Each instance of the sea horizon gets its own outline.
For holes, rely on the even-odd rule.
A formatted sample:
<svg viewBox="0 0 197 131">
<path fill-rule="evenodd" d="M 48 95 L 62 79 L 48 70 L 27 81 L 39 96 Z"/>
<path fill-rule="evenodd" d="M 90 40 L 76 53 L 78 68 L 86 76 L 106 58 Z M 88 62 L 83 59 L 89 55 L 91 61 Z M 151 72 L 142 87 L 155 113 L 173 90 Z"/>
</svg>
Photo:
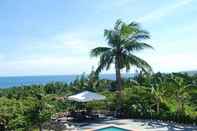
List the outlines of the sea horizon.
<svg viewBox="0 0 197 131">
<path fill-rule="evenodd" d="M 61 82 L 66 83 L 68 84 L 72 82 L 82 75 L 84 75 L 82 74 L 88 75 L 88 73 L 84 73 L 80 74 L 61 74 L 53 75 L 55 74 L 49 75 L 23 75 L 13 76 L 0 76 L 0 89 L 4 88 L 17 87 L 17 86 L 34 85 L 45 84 L 53 82 Z M 103 73 L 99 75 L 100 79 L 115 80 L 115 74 L 113 73 Z M 197 74 L 197 71 L 195 70 L 191 71 L 182 71 L 178 73 L 189 73 L 187 74 L 192 75 Z M 134 73 L 124 73 L 122 74 L 124 78 L 132 77 L 136 74 Z M 179 72 L 174 72 L 177 73 Z"/>
<path fill-rule="evenodd" d="M 82 75 L 83 74 L 76 74 L 70 75 L 72 74 L 69 74 L 65 75 L 39 75 L 15 76 L 0 76 L 0 88 L 7 88 L 19 86 L 30 85 L 34 85 L 45 84 L 53 82 L 59 82 L 68 83 L 68 84 L 72 82 Z M 99 75 L 100 79 L 116 80 L 115 79 L 115 74 L 111 73 L 112 74 L 101 74 Z M 135 75 L 131 73 L 129 74 L 123 74 L 123 77 L 131 77 Z M 86 73 L 85 75 L 87 75 Z"/>
</svg>

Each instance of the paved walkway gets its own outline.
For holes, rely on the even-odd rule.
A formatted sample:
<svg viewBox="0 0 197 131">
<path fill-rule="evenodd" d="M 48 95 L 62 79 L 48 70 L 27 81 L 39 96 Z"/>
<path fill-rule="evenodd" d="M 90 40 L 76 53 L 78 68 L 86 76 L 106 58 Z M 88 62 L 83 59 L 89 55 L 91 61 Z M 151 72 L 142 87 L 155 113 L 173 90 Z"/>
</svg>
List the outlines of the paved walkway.
<svg viewBox="0 0 197 131">
<path fill-rule="evenodd" d="M 92 123 L 90 123 L 80 128 L 84 131 L 91 129 L 98 129 L 96 128 L 108 125 L 114 125 L 118 126 L 132 130 L 137 131 L 197 131 L 197 126 L 179 125 L 171 124 L 163 122 L 154 121 L 146 120 L 128 119 L 123 119 L 119 120 L 108 120 Z"/>
</svg>

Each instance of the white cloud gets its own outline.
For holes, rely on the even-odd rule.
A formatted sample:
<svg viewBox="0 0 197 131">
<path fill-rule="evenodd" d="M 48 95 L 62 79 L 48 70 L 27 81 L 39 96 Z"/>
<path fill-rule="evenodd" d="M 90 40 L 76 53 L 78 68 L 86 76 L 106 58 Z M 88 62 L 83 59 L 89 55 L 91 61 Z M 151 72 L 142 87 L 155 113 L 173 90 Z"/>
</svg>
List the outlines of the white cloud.
<svg viewBox="0 0 197 131">
<path fill-rule="evenodd" d="M 130 3 L 137 1 L 138 0 L 117 0 L 110 3 L 113 5 L 111 6 L 116 7 L 121 7 L 129 4 Z"/>
<path fill-rule="evenodd" d="M 86 54 L 86 55 L 91 51 L 89 50 L 103 42 L 101 42 L 94 38 L 95 37 L 93 34 L 89 35 L 91 33 L 89 32 L 83 32 L 85 33 L 80 32 L 74 33 L 76 32 L 64 32 L 56 34 L 55 34 L 52 36 L 48 36 L 50 37 L 40 40 L 33 41 L 31 42 L 27 42 L 29 43 L 25 48 L 32 50 L 38 50 L 42 51 L 43 54 L 48 51 L 52 51 L 56 53 L 53 55 L 64 52 L 73 53 L 70 55 L 82 55 Z"/>
<path fill-rule="evenodd" d="M 87 30 L 68 32 L 62 32 L 54 35 L 42 40 L 35 40 L 28 42 L 24 45 L 28 47 L 29 53 L 26 54 L 21 58 L 12 59 L 8 60 L 5 56 L 0 54 L 0 61 L 1 59 L 0 69 L 1 75 L 23 75 L 56 74 L 78 74 L 84 72 L 89 72 L 92 66 L 97 67 L 98 59 L 91 59 L 89 56 L 90 49 L 102 45 L 100 44 L 104 42 L 94 37 L 98 35 L 99 31 L 94 29 L 95 30 Z M 197 54 L 191 52 L 168 54 L 169 52 L 167 51 L 163 54 L 159 53 L 159 49 L 163 52 L 166 49 L 177 48 L 177 43 L 180 47 L 180 43 L 175 41 L 161 42 L 161 40 L 158 40 L 159 46 L 155 48 L 158 52 L 152 55 L 148 53 L 142 57 L 149 63 L 152 65 L 155 71 L 165 71 L 169 72 L 172 71 L 177 71 L 197 69 L 197 61 L 195 61 Z M 151 22 L 159 19 L 173 13 L 178 9 L 192 3 L 193 0 L 179 0 L 178 2 L 172 5 L 158 9 L 138 19 L 141 22 Z M 113 10 L 114 7 L 120 7 L 137 0 L 125 0 L 123 1 L 117 1 L 110 3 L 113 5 L 106 5 L 102 7 L 104 11 L 108 10 Z M 196 30 L 193 28 L 197 28 L 195 21 L 194 24 L 181 27 L 182 25 L 172 29 L 176 34 L 180 31 L 185 32 L 185 31 Z M 112 68 L 109 72 L 114 72 L 113 65 Z M 173 46 L 168 46 L 172 43 L 169 42 L 173 42 Z M 185 45 L 189 43 L 181 43 Z M 166 48 L 162 50 L 160 49 L 164 47 Z M 168 31 L 172 31 L 169 28 Z M 97 11 L 103 11 L 102 10 Z M 169 34 L 168 33 L 163 34 Z"/>
<path fill-rule="evenodd" d="M 96 6 L 95 12 L 96 11 L 98 13 L 102 13 L 108 11 L 114 11 L 114 9 L 124 8 L 126 6 L 131 3 L 137 2 L 137 0 L 114 0 L 110 1 L 104 0 L 104 2 L 98 3 Z"/>
<path fill-rule="evenodd" d="M 179 71 L 196 70 L 197 68 L 197 61 L 195 59 L 197 58 L 197 54 L 196 53 L 188 52 L 183 52 L 179 53 L 163 54 L 155 53 L 151 54 L 153 55 L 149 55 L 143 56 L 144 59 L 149 62 L 149 63 L 153 68 L 155 72 L 161 71 L 162 72 L 174 72 Z"/>
<path fill-rule="evenodd" d="M 88 72 L 90 71 L 92 66 L 97 66 L 98 61 L 94 58 L 90 58 L 90 49 L 92 49 L 97 46 L 100 42 L 98 40 L 94 40 L 94 38 L 85 36 L 86 35 L 91 36 L 87 34 L 75 33 L 71 33 L 67 32 L 65 33 L 60 33 L 53 36 L 45 40 L 37 41 L 37 40 L 27 45 L 25 45 L 28 50 L 34 51 L 28 53 L 24 56 L 18 57 L 14 59 L 6 59 L 2 56 L 0 54 L 0 59 L 2 58 L 0 68 L 1 76 L 14 75 L 40 75 L 45 74 L 43 75 L 52 74 L 79 74 L 84 72 Z M 37 53 L 34 52 L 39 52 Z"/>
<path fill-rule="evenodd" d="M 181 33 L 185 33 L 190 34 L 188 33 L 195 34 L 197 33 L 197 21 L 195 21 L 197 20 L 193 21 L 189 23 L 182 25 L 180 25 L 171 30 L 171 32 L 173 32 L 175 34 Z M 187 37 L 190 36 L 189 34 Z"/>
<path fill-rule="evenodd" d="M 56 41 L 57 44 L 56 45 L 57 49 L 58 47 L 61 48 L 65 48 L 67 50 L 71 50 L 76 52 L 85 53 L 89 53 L 90 49 L 94 48 L 97 44 L 98 46 L 97 40 L 91 40 L 91 38 L 92 37 L 88 38 L 82 34 L 74 34 L 68 33 L 65 33 L 55 36 L 53 41 Z"/>
<path fill-rule="evenodd" d="M 38 42 L 34 41 L 29 48 L 38 50 L 37 49 L 41 50 L 41 54 L 27 54 L 24 57 L 15 59 L 6 59 L 3 54 L 0 54 L 0 58 L 1 62 L 0 67 L 1 76 L 14 75 L 37 75 L 60 74 L 79 74 L 85 72 L 89 72 L 92 68 L 92 66 L 97 67 L 98 63 L 98 59 L 92 58 L 91 59 L 89 55 L 90 49 L 100 45 L 100 41 L 92 39 L 94 37 L 88 37 L 83 34 L 79 33 L 62 33 L 55 35 L 49 39 Z M 163 41 L 156 47 L 156 51 L 145 52 L 144 54 L 140 52 L 136 55 L 140 56 L 148 62 L 153 68 L 155 72 L 159 71 L 166 72 L 176 71 L 193 70 L 197 69 L 197 61 L 195 61 L 197 54 L 194 52 L 189 52 L 181 53 L 176 51 L 175 50 L 173 54 L 173 48 L 177 49 L 177 45 L 185 45 L 186 41 L 188 45 L 188 41 L 178 40 L 173 42 L 171 45 L 171 41 Z M 103 73 L 114 73 L 114 67 L 112 64 L 111 70 L 107 71 L 103 71 Z M 160 51 L 166 50 L 171 49 L 171 52 L 166 51 L 162 53 Z M 44 49 L 53 51 L 48 54 Z M 191 48 L 194 44 L 186 46 Z M 191 49 L 187 49 L 185 50 L 191 51 Z M 188 28 L 183 29 L 188 31 Z M 133 70 L 131 68 L 131 73 Z"/>
<path fill-rule="evenodd" d="M 177 10 L 179 8 L 184 7 L 189 4 L 192 3 L 193 0 L 180 0 L 178 1 L 174 4 L 170 5 L 166 7 L 160 8 L 149 13 L 144 16 L 141 17 L 137 19 L 137 21 L 142 22 L 151 22 L 155 20 L 157 20 L 163 17 L 171 14 Z"/>
<path fill-rule="evenodd" d="M 3 54 L 0 54 L 0 60 L 6 59 L 5 58 Z"/>
<path fill-rule="evenodd" d="M 91 69 L 92 65 L 96 65 L 96 63 L 95 59 L 90 59 L 83 57 L 61 57 L 63 58 L 57 57 L 45 57 L 41 56 L 40 58 L 34 58 L 22 60 L 13 61 L 7 61 L 3 64 L 0 65 L 1 73 L 2 76 L 17 75 L 42 75 L 61 74 L 79 74 L 85 72 L 89 72 Z"/>
</svg>

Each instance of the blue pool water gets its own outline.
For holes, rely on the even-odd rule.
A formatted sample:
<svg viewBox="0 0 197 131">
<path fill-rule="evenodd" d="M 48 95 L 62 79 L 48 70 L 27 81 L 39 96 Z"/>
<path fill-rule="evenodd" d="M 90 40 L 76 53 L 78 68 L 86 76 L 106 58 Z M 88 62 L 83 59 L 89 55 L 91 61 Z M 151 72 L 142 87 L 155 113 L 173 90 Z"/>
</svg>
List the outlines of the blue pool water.
<svg viewBox="0 0 197 131">
<path fill-rule="evenodd" d="M 116 127 L 110 126 L 112 127 L 102 128 L 95 131 L 130 131 L 128 130 Z"/>
</svg>

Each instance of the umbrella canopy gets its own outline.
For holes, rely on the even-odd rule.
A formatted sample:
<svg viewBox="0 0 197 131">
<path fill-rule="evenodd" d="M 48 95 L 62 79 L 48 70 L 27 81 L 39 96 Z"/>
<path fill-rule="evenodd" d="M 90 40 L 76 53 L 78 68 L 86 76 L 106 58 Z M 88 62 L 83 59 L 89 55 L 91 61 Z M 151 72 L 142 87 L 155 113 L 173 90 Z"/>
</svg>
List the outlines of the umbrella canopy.
<svg viewBox="0 0 197 131">
<path fill-rule="evenodd" d="M 101 95 L 100 94 L 88 91 L 84 91 L 75 95 L 69 96 L 68 99 L 71 100 L 79 102 L 87 102 L 100 100 L 104 100 L 105 98 L 105 96 Z"/>
</svg>

